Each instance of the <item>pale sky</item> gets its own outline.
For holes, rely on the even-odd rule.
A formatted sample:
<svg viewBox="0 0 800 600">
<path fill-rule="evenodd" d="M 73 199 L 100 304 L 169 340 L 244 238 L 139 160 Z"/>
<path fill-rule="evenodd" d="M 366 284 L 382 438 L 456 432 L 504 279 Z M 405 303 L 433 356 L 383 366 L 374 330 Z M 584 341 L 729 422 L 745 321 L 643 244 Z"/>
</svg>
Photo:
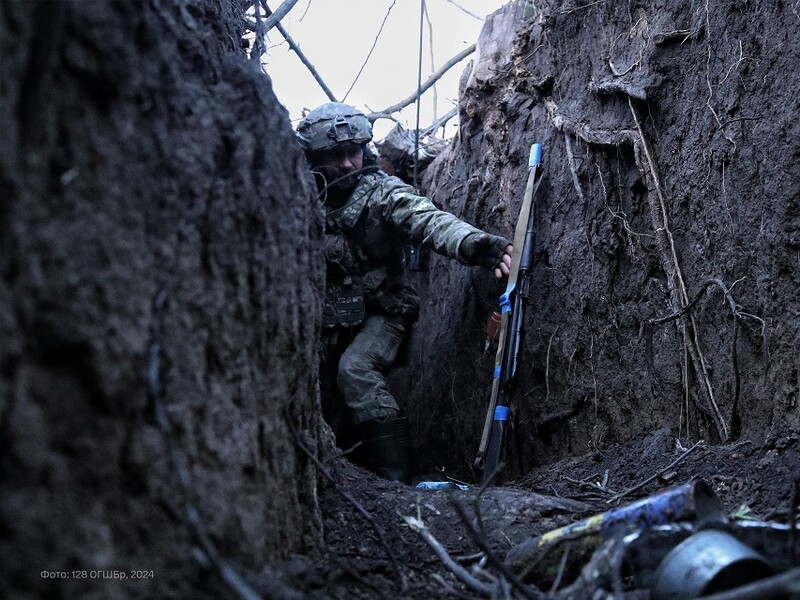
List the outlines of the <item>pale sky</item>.
<svg viewBox="0 0 800 600">
<path fill-rule="evenodd" d="M 337 98 L 365 112 L 378 111 L 407 98 L 416 91 L 418 82 L 421 0 L 299 0 L 281 23 Z M 451 58 L 476 41 L 483 23 L 465 11 L 482 18 L 504 5 L 503 0 L 424 0 L 430 21 L 424 19 L 422 82 Z M 302 117 L 303 109 L 312 109 L 329 100 L 322 89 L 275 28 L 268 33 L 267 51 L 263 61 L 265 69 L 272 79 L 277 98 L 289 111 L 293 125 Z M 434 103 L 437 117 L 441 117 L 456 105 L 458 89 L 458 80 L 474 53 L 454 66 L 434 87 L 423 93 L 420 111 L 420 127 L 425 128 L 434 121 Z M 413 104 L 396 115 L 406 128 L 413 129 L 416 122 L 416 108 Z M 382 118 L 375 123 L 375 137 L 380 140 L 394 124 Z M 449 121 L 447 136 L 453 135 L 457 120 Z M 374 43 L 375 47 L 362 72 L 358 74 Z M 271 0 L 270 8 L 275 10 L 281 3 Z M 358 75 L 358 80 L 348 94 L 349 88 Z M 431 64 L 431 32 L 433 51 L 433 64 Z"/>
</svg>

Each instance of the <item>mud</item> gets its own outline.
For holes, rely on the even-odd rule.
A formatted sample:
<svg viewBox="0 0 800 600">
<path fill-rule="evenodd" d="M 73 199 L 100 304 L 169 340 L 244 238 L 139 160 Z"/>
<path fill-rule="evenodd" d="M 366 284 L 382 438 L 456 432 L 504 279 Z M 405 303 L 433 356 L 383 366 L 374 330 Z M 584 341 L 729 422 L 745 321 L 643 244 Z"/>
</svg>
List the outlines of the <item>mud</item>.
<svg viewBox="0 0 800 600">
<path fill-rule="evenodd" d="M 317 476 L 293 439 L 288 423 L 307 435 L 310 448 L 318 449 L 320 416 L 315 406 L 316 333 L 321 313 L 322 257 L 311 251 L 322 230 L 285 110 L 278 103 L 264 74 L 245 58 L 240 42 L 243 24 L 236 5 L 224 2 L 89 2 L 3 2 L 0 6 L 2 45 L 0 128 L 4 135 L 0 172 L 0 593 L 5 598 L 190 597 L 215 581 L 214 553 L 245 566 L 264 565 L 318 538 L 320 515 L 312 502 Z M 41 577 L 41 571 L 143 573 L 138 580 Z M 288 149 L 277 155 L 269 144 Z"/>
</svg>

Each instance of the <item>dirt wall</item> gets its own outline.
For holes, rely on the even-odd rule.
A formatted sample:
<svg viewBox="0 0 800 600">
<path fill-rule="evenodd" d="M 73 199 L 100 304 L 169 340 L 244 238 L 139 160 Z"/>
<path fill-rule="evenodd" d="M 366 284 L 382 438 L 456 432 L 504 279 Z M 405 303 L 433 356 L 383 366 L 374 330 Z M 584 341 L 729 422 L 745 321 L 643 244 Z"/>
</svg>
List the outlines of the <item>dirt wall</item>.
<svg viewBox="0 0 800 600">
<path fill-rule="evenodd" d="M 525 185 L 528 150 L 532 142 L 544 143 L 545 176 L 537 201 L 536 265 L 515 409 L 510 459 L 517 473 L 560 457 L 596 451 L 658 428 L 669 427 L 680 440 L 708 439 L 714 443 L 746 436 L 763 442 L 779 430 L 800 426 L 798 407 L 800 326 L 800 237 L 800 128 L 798 124 L 798 8 L 789 2 L 712 2 L 538 2 L 526 15 L 520 3 L 512 3 L 494 18 L 512 18 L 517 34 L 507 55 L 491 57 L 493 69 L 471 67 L 460 101 L 461 129 L 451 148 L 428 169 L 427 189 L 438 204 L 490 231 L 512 236 Z M 391 381 L 414 419 L 420 457 L 441 456 L 437 464 L 423 457 L 421 468 L 443 467 L 467 474 L 480 438 L 495 349 L 483 354 L 485 322 L 502 289 L 483 274 L 433 258 L 429 272 L 415 275 L 426 299 L 410 352 L 413 386 L 401 373 Z M 472 72 L 495 73 L 487 78 L 470 77 Z"/>
<path fill-rule="evenodd" d="M 324 264 L 313 249 L 321 237 L 321 224 L 285 109 L 276 101 L 268 78 L 243 55 L 241 14 L 227 1 L 82 2 L 3 2 L 0 125 L 3 135 L 0 216 L 0 504 L 2 515 L 0 588 L 4 597 L 78 597 L 86 593 L 111 597 L 220 597 L 219 566 L 227 563 L 265 594 L 271 584 L 262 566 L 320 538 L 321 527 L 316 502 L 316 475 L 289 431 L 290 420 L 314 450 L 320 423 L 315 401 L 317 336 Z M 70 573 L 74 570 L 144 571 L 144 581 L 42 577 L 41 571 Z"/>
</svg>

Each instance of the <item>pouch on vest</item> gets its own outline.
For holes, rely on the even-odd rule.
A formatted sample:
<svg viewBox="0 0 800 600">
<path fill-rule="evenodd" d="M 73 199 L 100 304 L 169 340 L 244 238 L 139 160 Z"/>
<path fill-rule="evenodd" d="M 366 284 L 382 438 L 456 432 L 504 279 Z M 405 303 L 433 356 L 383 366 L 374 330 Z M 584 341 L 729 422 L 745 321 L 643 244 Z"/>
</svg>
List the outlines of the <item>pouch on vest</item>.
<svg viewBox="0 0 800 600">
<path fill-rule="evenodd" d="M 353 327 L 362 323 L 365 317 L 365 304 L 363 288 L 360 283 L 349 277 L 339 284 L 329 284 L 326 290 L 322 322 L 323 327 Z"/>
</svg>

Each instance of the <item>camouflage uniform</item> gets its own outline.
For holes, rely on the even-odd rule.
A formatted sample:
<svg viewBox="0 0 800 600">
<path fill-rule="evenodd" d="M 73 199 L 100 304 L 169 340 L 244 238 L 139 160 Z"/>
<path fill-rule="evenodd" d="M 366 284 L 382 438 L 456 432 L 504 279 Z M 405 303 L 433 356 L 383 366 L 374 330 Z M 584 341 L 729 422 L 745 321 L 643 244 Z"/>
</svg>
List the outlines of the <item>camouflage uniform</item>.
<svg viewBox="0 0 800 600">
<path fill-rule="evenodd" d="M 355 424 L 366 453 L 362 460 L 350 455 L 384 478 L 411 483 L 409 424 L 388 389 L 383 375 L 394 362 L 413 322 L 419 317 L 420 297 L 407 281 L 404 248 L 408 242 L 468 264 L 494 268 L 503 259 L 508 240 L 483 232 L 436 207 L 400 179 L 364 168 L 365 146 L 372 138 L 372 127 L 365 115 L 352 106 L 332 101 L 309 112 L 296 129 L 297 140 L 305 153 L 326 199 L 325 242 L 327 273 L 320 360 L 320 378 L 325 418 L 347 442 L 348 426 Z M 343 424 L 337 412 L 340 395 L 349 412 Z"/>
<path fill-rule="evenodd" d="M 400 409 L 388 390 L 382 373 L 394 363 L 409 326 L 419 315 L 419 297 L 407 280 L 404 247 L 409 242 L 468 264 L 460 248 L 465 236 L 482 232 L 449 213 L 439 210 L 426 198 L 415 193 L 414 189 L 397 178 L 379 172 L 362 176 L 356 188 L 341 208 L 327 210 L 326 221 L 327 289 L 323 323 L 325 337 L 337 342 L 342 334 L 353 333 L 354 337 L 340 357 L 337 375 L 338 387 L 355 423 L 396 416 Z M 359 298 L 363 292 L 363 311 L 359 314 Z"/>
</svg>

